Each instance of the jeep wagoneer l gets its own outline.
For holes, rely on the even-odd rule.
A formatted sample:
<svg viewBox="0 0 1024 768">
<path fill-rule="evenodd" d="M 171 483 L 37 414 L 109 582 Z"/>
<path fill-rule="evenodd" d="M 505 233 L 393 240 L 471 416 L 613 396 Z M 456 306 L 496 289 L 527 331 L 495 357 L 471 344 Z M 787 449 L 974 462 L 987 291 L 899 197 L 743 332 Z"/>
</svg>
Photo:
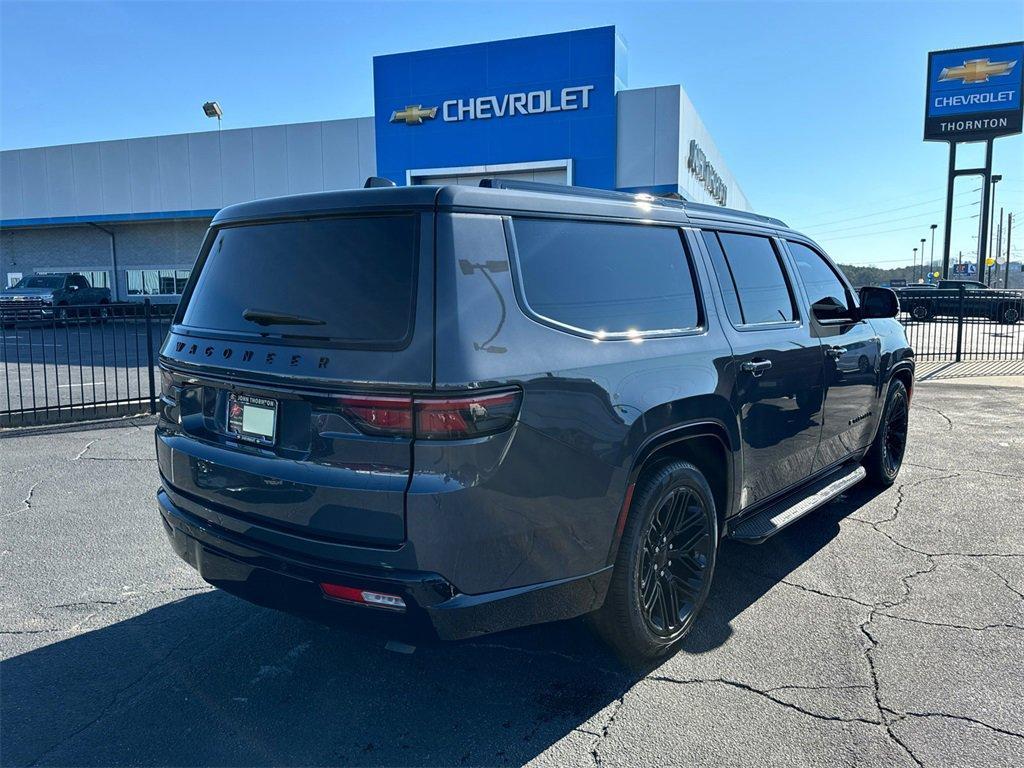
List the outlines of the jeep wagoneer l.
<svg viewBox="0 0 1024 768">
<path fill-rule="evenodd" d="M 480 186 L 373 188 L 261 200 L 225 208 L 213 220 L 161 353 L 161 413 L 156 435 L 160 514 L 173 548 L 209 582 L 255 602 L 332 620 L 412 627 L 449 640 L 591 613 L 601 635 L 625 657 L 648 658 L 665 653 L 690 629 L 706 598 L 724 537 L 757 544 L 861 480 L 892 484 L 903 456 L 915 364 L 888 288 L 854 289 L 817 244 L 775 219 L 721 208 L 635 195 L 507 181 L 486 181 Z"/>
</svg>

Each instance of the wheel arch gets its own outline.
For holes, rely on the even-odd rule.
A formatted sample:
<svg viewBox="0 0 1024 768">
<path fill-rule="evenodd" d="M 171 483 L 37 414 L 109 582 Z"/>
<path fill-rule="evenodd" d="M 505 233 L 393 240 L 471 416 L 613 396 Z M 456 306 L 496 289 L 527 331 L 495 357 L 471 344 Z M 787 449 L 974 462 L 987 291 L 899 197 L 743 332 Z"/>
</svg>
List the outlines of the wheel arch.
<svg viewBox="0 0 1024 768">
<path fill-rule="evenodd" d="M 708 418 L 674 425 L 648 436 L 634 453 L 627 478 L 627 486 L 608 557 L 608 563 L 614 562 L 624 528 L 630 512 L 634 489 L 638 480 L 647 469 L 669 460 L 688 461 L 700 470 L 710 486 L 715 503 L 720 533 L 734 505 L 736 496 L 735 485 L 738 479 L 736 470 L 738 449 L 726 425 L 721 420 Z"/>
</svg>

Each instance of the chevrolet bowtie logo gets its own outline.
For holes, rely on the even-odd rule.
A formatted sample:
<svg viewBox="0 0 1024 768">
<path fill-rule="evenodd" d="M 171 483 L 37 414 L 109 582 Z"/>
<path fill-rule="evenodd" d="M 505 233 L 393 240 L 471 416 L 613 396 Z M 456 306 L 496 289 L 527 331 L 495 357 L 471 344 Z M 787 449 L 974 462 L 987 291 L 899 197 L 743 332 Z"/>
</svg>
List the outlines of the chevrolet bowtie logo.
<svg viewBox="0 0 1024 768">
<path fill-rule="evenodd" d="M 402 110 L 393 112 L 390 119 L 392 123 L 404 121 L 408 125 L 415 125 L 422 124 L 425 119 L 431 119 L 435 118 L 437 111 L 437 107 L 424 108 L 420 105 L 411 105 Z"/>
<path fill-rule="evenodd" d="M 1006 75 L 1011 72 L 1017 61 L 991 62 L 989 58 L 965 61 L 961 66 L 943 68 L 939 78 L 940 82 L 960 79 L 965 84 L 975 84 L 989 81 L 989 77 Z"/>
</svg>

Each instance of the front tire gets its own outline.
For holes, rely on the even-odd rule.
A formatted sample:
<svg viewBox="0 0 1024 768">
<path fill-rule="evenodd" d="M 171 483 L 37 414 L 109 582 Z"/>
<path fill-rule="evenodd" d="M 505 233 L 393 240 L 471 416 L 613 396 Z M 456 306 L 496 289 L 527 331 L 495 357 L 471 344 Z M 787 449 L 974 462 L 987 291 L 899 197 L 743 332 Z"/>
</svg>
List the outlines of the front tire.
<svg viewBox="0 0 1024 768">
<path fill-rule="evenodd" d="M 864 461 L 868 482 L 880 487 L 889 487 L 894 483 L 901 467 L 905 452 L 908 431 L 909 399 L 907 389 L 901 380 L 894 379 L 890 384 L 878 429 Z"/>
<path fill-rule="evenodd" d="M 714 500 L 707 482 L 699 470 L 688 462 L 670 461 L 646 470 L 637 484 L 616 559 L 606 602 L 593 618 L 593 624 L 604 640 L 625 660 L 631 662 L 647 661 L 667 654 L 690 630 L 707 597 L 716 563 L 718 530 Z"/>
<path fill-rule="evenodd" d="M 1013 305 L 1008 305 L 1003 307 L 997 320 L 1001 320 L 1002 323 L 1007 324 L 1016 324 L 1020 319 L 1020 307 Z"/>
<path fill-rule="evenodd" d="M 922 322 L 928 321 L 931 318 L 932 314 L 928 306 L 919 304 L 911 308 L 911 317 L 915 320 Z"/>
</svg>

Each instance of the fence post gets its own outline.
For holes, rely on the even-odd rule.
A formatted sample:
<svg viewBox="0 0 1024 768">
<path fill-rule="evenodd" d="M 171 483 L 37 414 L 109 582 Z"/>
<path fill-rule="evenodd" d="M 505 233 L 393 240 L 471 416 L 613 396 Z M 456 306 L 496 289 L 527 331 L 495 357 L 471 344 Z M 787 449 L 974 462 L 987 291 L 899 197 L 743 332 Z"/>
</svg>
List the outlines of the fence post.
<svg viewBox="0 0 1024 768">
<path fill-rule="evenodd" d="M 148 371 L 149 397 L 150 413 L 155 415 L 156 411 L 155 376 L 155 365 L 153 345 L 152 318 L 151 300 L 147 298 L 144 301 L 146 333 L 146 340 Z"/>
<path fill-rule="evenodd" d="M 965 286 L 962 284 L 958 286 L 959 296 L 958 302 L 957 321 L 956 353 L 955 362 L 960 362 L 962 357 L 962 339 L 964 315 Z"/>
</svg>

